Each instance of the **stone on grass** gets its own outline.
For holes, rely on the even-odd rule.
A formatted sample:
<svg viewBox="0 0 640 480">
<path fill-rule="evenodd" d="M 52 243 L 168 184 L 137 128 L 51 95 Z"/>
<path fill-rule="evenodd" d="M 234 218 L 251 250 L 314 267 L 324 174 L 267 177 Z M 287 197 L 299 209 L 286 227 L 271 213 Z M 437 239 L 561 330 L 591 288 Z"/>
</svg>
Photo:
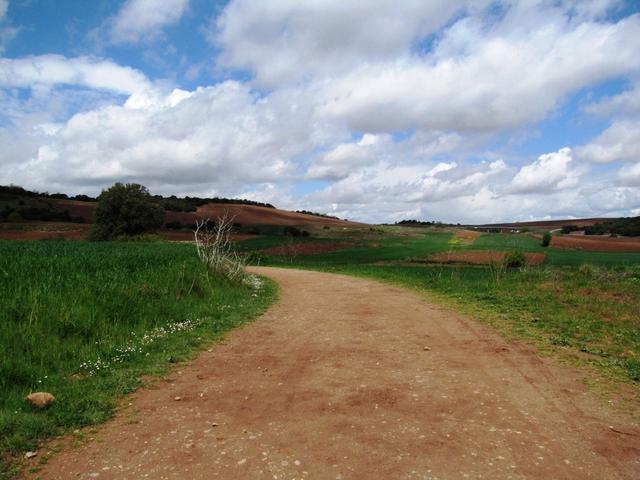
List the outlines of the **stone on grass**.
<svg viewBox="0 0 640 480">
<path fill-rule="evenodd" d="M 26 401 L 28 402 L 33 406 L 37 408 L 44 408 L 49 406 L 55 401 L 55 397 L 51 393 L 45 392 L 37 392 L 29 394 L 26 398 Z"/>
</svg>

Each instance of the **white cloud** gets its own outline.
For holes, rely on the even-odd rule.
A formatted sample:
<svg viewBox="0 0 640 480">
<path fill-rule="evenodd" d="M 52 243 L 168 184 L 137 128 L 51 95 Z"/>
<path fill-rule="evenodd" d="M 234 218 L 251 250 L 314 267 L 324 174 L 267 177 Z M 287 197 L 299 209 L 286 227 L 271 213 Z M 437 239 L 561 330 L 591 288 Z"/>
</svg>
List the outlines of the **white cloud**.
<svg viewBox="0 0 640 480">
<path fill-rule="evenodd" d="M 189 0 L 127 0 L 110 23 L 110 41 L 115 44 L 136 43 L 143 39 L 157 36 L 163 28 L 178 22 L 188 7 Z"/>
<path fill-rule="evenodd" d="M 637 163 L 626 165 L 621 168 L 618 173 L 616 182 L 618 185 L 630 187 L 640 187 L 640 162 Z"/>
<path fill-rule="evenodd" d="M 174 192 L 177 184 L 181 190 L 236 193 L 251 184 L 282 180 L 292 175 L 295 168 L 291 159 L 322 144 L 325 133 L 321 125 L 306 122 L 312 113 L 302 107 L 294 112 L 295 92 L 286 97 L 274 96 L 266 99 L 255 96 L 248 87 L 237 82 L 226 82 L 218 85 L 189 92 L 177 90 L 164 97 L 158 94 L 133 96 L 122 106 L 109 106 L 75 115 L 48 136 L 39 138 L 41 148 L 27 160 L 11 166 L 0 175 L 15 182 L 38 186 L 63 184 L 103 186 L 121 180 L 136 180 L 149 186 Z"/>
<path fill-rule="evenodd" d="M 216 21 L 215 30 L 209 39 L 223 49 L 220 61 L 228 67 L 249 69 L 254 72 L 260 85 L 271 87 L 314 76 L 350 71 L 356 63 L 386 60 L 406 55 L 414 42 L 437 30 L 456 12 L 471 2 L 464 0 L 405 0 L 400 4 L 395 0 L 313 0 L 309 1 L 285 0 L 258 2 L 251 0 L 234 0 L 229 3 Z"/>
<path fill-rule="evenodd" d="M 588 144 L 575 149 L 577 156 L 582 159 L 593 162 L 606 163 L 621 161 L 640 161 L 640 121 L 616 121 L 601 134 Z"/>
<path fill-rule="evenodd" d="M 357 168 L 379 162 L 383 144 L 388 144 L 391 140 L 388 138 L 369 134 L 365 134 L 358 143 L 343 143 L 337 146 L 327 153 L 323 155 L 312 164 L 307 173 L 310 178 L 320 179 L 335 180 L 346 177 Z"/>
<path fill-rule="evenodd" d="M 556 107 L 565 95 L 592 83 L 639 70 L 637 33 L 640 29 L 640 16 L 634 16 L 614 24 L 593 23 L 569 24 L 562 18 L 543 23 L 529 31 L 513 30 L 487 34 L 481 22 L 469 17 L 459 21 L 448 30 L 434 52 L 426 57 L 402 58 L 389 62 L 360 65 L 348 74 L 327 83 L 319 109 L 326 117 L 345 121 L 353 129 L 372 132 L 397 131 L 412 129 L 439 129 L 460 131 L 491 130 L 516 126 L 541 120 Z"/>
<path fill-rule="evenodd" d="M 515 176 L 510 185 L 509 192 L 518 194 L 527 193 L 545 193 L 572 188 L 578 185 L 580 177 L 580 172 L 576 169 L 572 167 L 572 152 L 570 148 L 562 148 L 556 152 L 540 155 L 536 161 L 528 165 L 523 166 Z"/>
<path fill-rule="evenodd" d="M 586 106 L 584 110 L 588 113 L 604 116 L 619 115 L 640 115 L 640 83 L 637 83 L 630 89 L 617 95 L 612 96 L 590 104 Z"/>
<path fill-rule="evenodd" d="M 130 67 L 124 67 L 107 60 L 100 60 L 89 57 L 82 57 L 68 58 L 61 55 L 50 54 L 16 59 L 0 58 L 0 87 L 14 87 L 38 89 L 46 89 L 59 84 L 77 85 L 100 90 L 108 90 L 123 94 L 130 94 L 151 88 L 151 84 L 144 74 Z"/>
</svg>

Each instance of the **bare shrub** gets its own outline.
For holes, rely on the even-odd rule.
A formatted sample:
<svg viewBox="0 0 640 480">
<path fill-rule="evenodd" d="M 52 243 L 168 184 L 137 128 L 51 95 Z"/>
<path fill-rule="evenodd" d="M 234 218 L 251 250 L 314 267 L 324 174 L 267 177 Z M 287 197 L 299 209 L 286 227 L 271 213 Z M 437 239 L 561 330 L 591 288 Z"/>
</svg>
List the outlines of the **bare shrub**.
<svg viewBox="0 0 640 480">
<path fill-rule="evenodd" d="M 197 221 L 194 233 L 195 243 L 199 259 L 207 268 L 207 270 L 224 277 L 235 282 L 242 282 L 246 276 L 245 266 L 241 258 L 233 248 L 231 239 L 231 235 L 233 228 L 233 218 L 225 214 L 222 218 L 221 216 L 213 226 L 209 220 Z"/>
</svg>

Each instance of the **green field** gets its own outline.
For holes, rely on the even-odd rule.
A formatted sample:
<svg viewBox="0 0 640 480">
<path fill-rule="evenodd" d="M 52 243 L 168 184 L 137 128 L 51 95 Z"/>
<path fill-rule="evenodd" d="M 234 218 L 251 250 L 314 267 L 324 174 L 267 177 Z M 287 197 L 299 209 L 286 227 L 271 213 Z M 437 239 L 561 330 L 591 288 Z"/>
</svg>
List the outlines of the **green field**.
<svg viewBox="0 0 640 480">
<path fill-rule="evenodd" d="M 197 260 L 193 246 L 167 243 L 95 243 L 58 241 L 4 242 L 0 243 L 0 384 L 0 454 L 4 459 L 0 477 L 8 472 L 10 455 L 34 448 L 38 441 L 68 428 L 75 428 L 100 422 L 112 415 L 118 396 L 131 391 L 140 385 L 141 375 L 162 373 L 169 364 L 185 359 L 200 346 L 217 338 L 222 333 L 254 317 L 275 299 L 275 286 L 267 280 L 259 289 L 233 284 L 209 274 Z M 55 394 L 56 401 L 49 409 L 37 411 L 24 401 L 24 396 L 33 391 L 46 391 Z"/>
<path fill-rule="evenodd" d="M 376 237 L 371 231 L 351 232 L 354 247 L 326 254 L 301 256 L 294 258 L 271 257 L 262 260 L 268 264 L 325 270 L 384 280 L 433 294 L 459 308 L 472 311 L 505 333 L 528 339 L 543 348 L 558 349 L 604 368 L 609 372 L 636 382 L 640 381 L 640 253 L 610 253 L 561 250 L 541 247 L 539 239 L 523 234 L 483 234 L 471 245 L 464 245 L 452 239 L 452 234 L 444 231 L 388 228 Z M 450 250 L 458 251 L 475 250 L 545 252 L 548 258 L 542 266 L 507 269 L 489 266 L 470 266 L 411 263 L 415 259 Z M 276 238 L 270 238 L 271 245 L 277 243 Z M 344 240 L 344 233 L 334 241 Z"/>
</svg>

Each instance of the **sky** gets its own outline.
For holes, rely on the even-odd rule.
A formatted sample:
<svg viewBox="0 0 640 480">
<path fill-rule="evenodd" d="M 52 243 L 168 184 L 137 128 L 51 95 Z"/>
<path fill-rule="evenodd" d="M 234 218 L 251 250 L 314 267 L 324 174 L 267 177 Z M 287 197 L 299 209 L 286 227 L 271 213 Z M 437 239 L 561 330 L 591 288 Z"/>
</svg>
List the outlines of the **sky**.
<svg viewBox="0 0 640 480">
<path fill-rule="evenodd" d="M 136 182 L 147 186 L 152 194 L 240 197 L 271 203 L 281 208 L 309 210 L 372 223 L 411 219 L 474 223 L 543 219 L 640 215 L 640 0 L 111 0 L 0 0 L 0 184 L 13 184 L 40 191 L 95 195 L 116 182 Z"/>
</svg>

